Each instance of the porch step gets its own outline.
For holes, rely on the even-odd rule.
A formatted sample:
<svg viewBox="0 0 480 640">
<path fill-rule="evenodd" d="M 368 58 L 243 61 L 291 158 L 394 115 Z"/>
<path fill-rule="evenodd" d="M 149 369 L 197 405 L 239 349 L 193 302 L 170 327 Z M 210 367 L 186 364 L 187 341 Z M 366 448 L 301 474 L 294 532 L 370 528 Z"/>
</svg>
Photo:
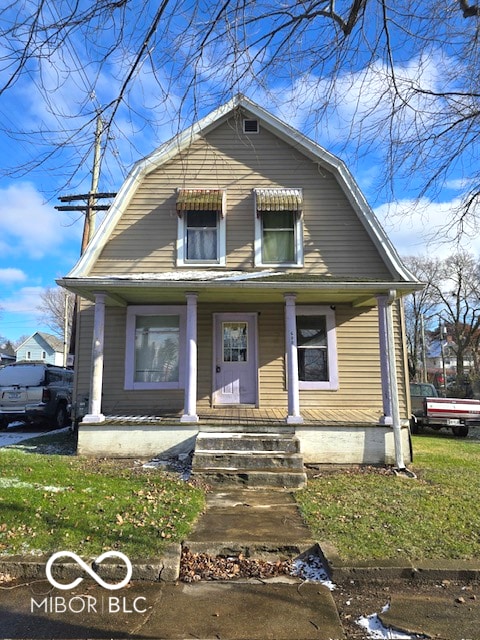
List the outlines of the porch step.
<svg viewBox="0 0 480 640">
<path fill-rule="evenodd" d="M 270 487 L 294 489 L 304 486 L 306 482 L 306 475 L 303 468 L 303 458 L 299 450 L 299 441 L 292 431 L 254 433 L 250 431 L 246 433 L 242 431 L 230 432 L 214 430 L 210 431 L 200 431 L 197 437 L 192 467 L 192 475 L 200 476 L 208 482 L 222 484 L 227 486 Z"/>
<path fill-rule="evenodd" d="M 276 451 L 283 453 L 299 453 L 299 440 L 291 435 L 256 433 L 199 433 L 200 443 L 197 439 L 197 445 L 201 444 L 202 451 L 225 451 L 266 452 Z"/>
<path fill-rule="evenodd" d="M 275 470 L 279 469 L 286 470 L 292 469 L 297 470 L 303 470 L 303 457 L 297 453 L 278 453 L 275 451 L 251 451 L 253 452 L 231 450 L 217 451 L 208 451 L 195 449 L 195 466 L 203 469 L 208 468 L 246 470 L 253 470 L 257 469 L 270 470 Z"/>
</svg>

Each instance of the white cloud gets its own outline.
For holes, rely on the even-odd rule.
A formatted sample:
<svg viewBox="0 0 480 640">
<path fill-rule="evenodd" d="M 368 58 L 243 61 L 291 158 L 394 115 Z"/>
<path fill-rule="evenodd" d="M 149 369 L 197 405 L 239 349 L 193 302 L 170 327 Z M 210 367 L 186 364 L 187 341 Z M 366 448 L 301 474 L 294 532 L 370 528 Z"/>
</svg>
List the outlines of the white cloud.
<svg viewBox="0 0 480 640">
<path fill-rule="evenodd" d="M 20 269 L 14 268 L 0 268 L 0 283 L 8 285 L 23 282 L 27 279 L 27 275 Z"/>
<path fill-rule="evenodd" d="M 33 316 L 37 316 L 38 312 L 37 308 L 41 301 L 40 296 L 44 292 L 44 288 L 36 286 L 37 287 L 24 287 L 17 290 L 14 295 L 9 298 L 3 299 L 1 305 L 4 312 Z"/>
<path fill-rule="evenodd" d="M 3 257 L 21 258 L 24 254 L 26 258 L 40 259 L 58 252 L 63 242 L 73 235 L 77 241 L 77 231 L 69 227 L 62 226 L 62 214 L 56 211 L 53 206 L 45 203 L 41 195 L 31 183 L 24 182 L 20 183 L 16 183 L 0 190 L 0 251 Z"/>
<path fill-rule="evenodd" d="M 395 203 L 386 203 L 375 209 L 375 213 L 400 255 L 418 255 L 426 253 L 440 257 L 445 257 L 455 252 L 459 246 L 476 254 L 480 254 L 480 236 L 474 227 L 473 214 L 470 220 L 473 224 L 465 229 L 462 235 L 458 237 L 458 228 L 455 223 L 462 203 L 460 199 L 455 198 L 450 201 L 434 202 L 426 198 L 418 200 L 403 199 Z"/>
</svg>

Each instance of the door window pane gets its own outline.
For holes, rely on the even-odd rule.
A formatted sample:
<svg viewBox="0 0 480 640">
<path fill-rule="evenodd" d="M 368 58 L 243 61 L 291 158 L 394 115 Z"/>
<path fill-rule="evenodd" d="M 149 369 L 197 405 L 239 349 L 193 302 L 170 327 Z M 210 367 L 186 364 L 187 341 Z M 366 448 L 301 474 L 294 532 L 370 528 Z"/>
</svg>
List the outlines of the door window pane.
<svg viewBox="0 0 480 640">
<path fill-rule="evenodd" d="M 187 260 L 198 261 L 216 261 L 218 258 L 218 241 L 217 243 L 218 231 L 217 227 L 218 219 L 218 214 L 214 211 L 186 211 L 186 256 Z"/>
<path fill-rule="evenodd" d="M 297 345 L 299 377 L 300 381 L 329 381 L 326 316 L 319 316 L 309 315 L 307 316 L 297 316 Z"/>
<path fill-rule="evenodd" d="M 227 322 L 223 324 L 223 362 L 247 362 L 248 355 L 247 351 L 248 337 L 248 332 L 247 323 L 241 322 Z"/>
<path fill-rule="evenodd" d="M 172 315 L 166 316 L 137 316 L 135 332 L 135 365 L 134 382 L 177 382 L 179 378 L 179 317 Z"/>
<path fill-rule="evenodd" d="M 268 211 L 262 213 L 262 261 L 265 263 L 291 263 L 295 262 L 295 213 L 288 211 L 280 212 Z"/>
</svg>

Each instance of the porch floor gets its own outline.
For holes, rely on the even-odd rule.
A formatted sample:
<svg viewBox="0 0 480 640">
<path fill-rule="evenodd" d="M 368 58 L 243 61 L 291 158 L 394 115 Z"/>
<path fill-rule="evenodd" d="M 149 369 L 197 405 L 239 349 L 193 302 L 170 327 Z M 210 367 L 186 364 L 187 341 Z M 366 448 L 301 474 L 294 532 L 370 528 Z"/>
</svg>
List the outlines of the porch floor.
<svg viewBox="0 0 480 640">
<path fill-rule="evenodd" d="M 210 409 L 203 408 L 198 411 L 199 421 L 198 426 L 247 425 L 251 426 L 274 425 L 286 425 L 286 411 L 279 409 L 260 409 L 252 407 L 239 406 Z M 359 409 L 355 410 L 321 409 L 302 409 L 303 425 L 321 425 L 325 426 L 346 425 L 377 425 L 382 415 L 381 411 Z M 109 424 L 123 424 L 127 423 L 140 424 L 159 424 L 170 425 L 180 423 L 181 412 L 177 413 L 166 413 L 161 416 L 145 415 L 105 415 L 105 422 Z"/>
</svg>

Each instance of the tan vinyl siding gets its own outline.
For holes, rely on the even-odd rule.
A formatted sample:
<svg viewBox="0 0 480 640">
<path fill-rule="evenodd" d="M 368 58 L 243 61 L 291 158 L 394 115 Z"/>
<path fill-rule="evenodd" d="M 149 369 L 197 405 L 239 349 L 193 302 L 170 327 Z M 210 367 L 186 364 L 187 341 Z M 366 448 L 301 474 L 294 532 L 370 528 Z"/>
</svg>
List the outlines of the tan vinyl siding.
<svg viewBox="0 0 480 640">
<path fill-rule="evenodd" d="M 336 305 L 336 316 L 339 382 L 339 391 L 300 391 L 300 408 L 335 409 L 359 409 L 367 407 L 382 412 L 382 396 L 379 357 L 378 319 L 377 309 L 355 309 L 348 305 Z M 212 356 L 213 314 L 229 312 L 247 313 L 258 312 L 259 405 L 263 409 L 278 409 L 286 414 L 287 400 L 285 385 L 284 305 L 224 305 L 198 304 L 198 410 L 209 407 L 212 387 Z M 108 415 L 159 415 L 183 410 L 184 390 L 124 391 L 124 373 L 126 309 L 107 307 L 104 366 L 103 412 Z M 78 362 L 78 397 L 88 394 L 93 320 L 93 308 L 85 304 L 80 317 L 79 332 L 82 339 Z M 406 378 L 398 311 L 395 305 L 395 318 L 399 391 L 401 417 L 406 418 L 405 382 Z"/>
<path fill-rule="evenodd" d="M 218 127 L 184 153 L 147 175 L 139 187 L 92 270 L 91 275 L 170 271 L 176 267 L 177 214 L 175 208 L 177 187 L 218 188 L 227 189 L 227 269 L 253 269 L 254 225 L 254 202 L 252 190 L 259 187 L 281 187 L 302 188 L 304 201 L 304 270 L 310 273 L 329 274 L 335 277 L 387 279 L 391 277 L 377 250 L 332 174 L 262 127 L 258 135 L 250 136 L 243 134 L 235 119 L 231 119 Z"/>
</svg>

